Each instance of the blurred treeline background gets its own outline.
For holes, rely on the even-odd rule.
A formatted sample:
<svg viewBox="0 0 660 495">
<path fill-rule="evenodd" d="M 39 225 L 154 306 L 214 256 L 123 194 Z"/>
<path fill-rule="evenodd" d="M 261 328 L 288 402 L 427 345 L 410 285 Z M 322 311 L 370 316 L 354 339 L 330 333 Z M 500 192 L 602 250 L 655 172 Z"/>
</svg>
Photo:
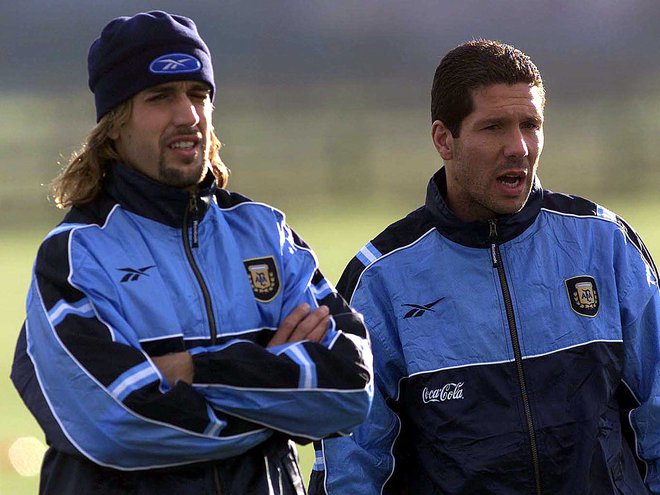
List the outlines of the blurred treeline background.
<svg viewBox="0 0 660 495">
<path fill-rule="evenodd" d="M 42 436 L 7 380 L 14 343 L 23 318 L 23 302 L 38 242 L 62 215 L 47 198 L 47 185 L 94 124 L 93 98 L 87 87 L 86 60 L 88 47 L 109 19 L 157 8 L 192 17 L 213 53 L 217 87 L 215 126 L 225 146 L 222 157 L 232 170 L 230 188 L 285 210 L 293 227 L 314 246 L 328 278 L 335 283 L 346 262 L 368 239 L 423 201 L 427 179 L 441 164 L 430 142 L 430 89 L 434 71 L 443 54 L 463 41 L 478 37 L 498 39 L 513 44 L 529 54 L 542 71 L 547 91 L 546 143 L 539 174 L 546 188 L 587 196 L 622 214 L 640 231 L 656 258 L 660 257 L 660 236 L 655 221 L 660 209 L 658 156 L 660 152 L 660 3 L 655 0 L 459 1 L 336 0 L 323 2 L 311 0 L 70 1 L 28 0 L 2 3 L 0 18 L 0 313 L 0 493 L 36 493 L 37 477 L 19 477 L 33 472 L 25 443 L 15 444 L 17 437 Z"/>
</svg>

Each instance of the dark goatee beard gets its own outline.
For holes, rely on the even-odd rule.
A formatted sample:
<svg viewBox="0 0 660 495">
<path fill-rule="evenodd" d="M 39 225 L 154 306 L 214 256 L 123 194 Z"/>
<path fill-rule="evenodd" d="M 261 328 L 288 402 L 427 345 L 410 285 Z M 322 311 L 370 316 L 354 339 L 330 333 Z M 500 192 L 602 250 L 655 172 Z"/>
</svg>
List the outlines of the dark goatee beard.
<svg viewBox="0 0 660 495">
<path fill-rule="evenodd" d="M 159 157 L 158 170 L 159 181 L 166 185 L 182 189 L 187 189 L 192 188 L 201 182 L 204 177 L 209 166 L 209 150 L 207 146 L 208 141 L 207 137 L 196 129 L 183 126 L 179 126 L 169 134 L 162 138 L 161 146 L 165 146 L 167 141 L 172 135 L 183 136 L 199 136 L 201 139 L 197 144 L 202 155 L 183 160 L 183 166 L 169 165 L 165 157 L 165 150 L 162 151 Z"/>
<path fill-rule="evenodd" d="M 165 160 L 161 157 L 159 164 L 159 181 L 164 184 L 181 189 L 185 189 L 193 187 L 200 183 L 206 174 L 208 163 L 206 158 L 202 159 L 199 164 L 194 164 L 196 159 L 190 160 L 189 167 L 180 168 L 168 166 Z"/>
</svg>

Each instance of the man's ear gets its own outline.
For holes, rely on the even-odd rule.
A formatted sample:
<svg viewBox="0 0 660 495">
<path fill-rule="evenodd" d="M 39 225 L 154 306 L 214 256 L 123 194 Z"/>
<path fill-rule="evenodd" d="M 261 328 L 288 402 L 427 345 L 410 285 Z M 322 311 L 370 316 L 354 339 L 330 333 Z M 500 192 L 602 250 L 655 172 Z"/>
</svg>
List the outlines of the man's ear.
<svg viewBox="0 0 660 495">
<path fill-rule="evenodd" d="M 439 153 L 443 160 L 447 161 L 453 159 L 454 139 L 452 134 L 442 121 L 437 120 L 432 123 L 432 137 L 433 143 L 438 153 Z"/>
<path fill-rule="evenodd" d="M 118 139 L 120 131 L 119 126 L 115 125 L 113 125 L 111 129 L 108 132 L 108 136 L 111 140 L 115 141 Z"/>
<path fill-rule="evenodd" d="M 113 122 L 111 127 L 108 132 L 107 136 L 114 141 L 117 141 L 120 137 L 121 131 L 125 124 L 125 122 L 123 123 L 118 122 L 116 118 L 114 122 Z"/>
</svg>

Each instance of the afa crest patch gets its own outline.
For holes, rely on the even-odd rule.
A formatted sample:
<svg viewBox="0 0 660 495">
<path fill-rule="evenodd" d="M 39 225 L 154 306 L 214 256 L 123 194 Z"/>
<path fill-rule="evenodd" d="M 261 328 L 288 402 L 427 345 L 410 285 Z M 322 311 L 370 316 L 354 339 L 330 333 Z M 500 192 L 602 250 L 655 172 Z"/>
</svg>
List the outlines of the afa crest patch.
<svg viewBox="0 0 660 495">
<path fill-rule="evenodd" d="M 594 277 L 584 275 L 565 280 L 565 284 L 571 306 L 574 312 L 582 316 L 591 317 L 595 317 L 599 310 L 599 294 Z"/>
<path fill-rule="evenodd" d="M 249 281 L 256 299 L 261 302 L 267 302 L 271 301 L 278 295 L 281 286 L 277 266 L 273 257 L 269 257 L 249 259 L 243 261 L 244 265 L 246 269 Z"/>
</svg>

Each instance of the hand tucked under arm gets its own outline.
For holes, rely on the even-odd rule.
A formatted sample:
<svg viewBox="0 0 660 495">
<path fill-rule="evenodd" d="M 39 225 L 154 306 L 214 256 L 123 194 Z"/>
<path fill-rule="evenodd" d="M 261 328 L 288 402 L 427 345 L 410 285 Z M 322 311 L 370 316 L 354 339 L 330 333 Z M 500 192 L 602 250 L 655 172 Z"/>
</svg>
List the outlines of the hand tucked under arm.
<svg viewBox="0 0 660 495">
<path fill-rule="evenodd" d="M 177 381 L 182 381 L 188 384 L 192 384 L 194 371 L 193 361 L 191 356 L 187 351 L 172 353 L 152 358 L 153 362 L 166 379 L 171 386 L 175 385 Z"/>
</svg>

